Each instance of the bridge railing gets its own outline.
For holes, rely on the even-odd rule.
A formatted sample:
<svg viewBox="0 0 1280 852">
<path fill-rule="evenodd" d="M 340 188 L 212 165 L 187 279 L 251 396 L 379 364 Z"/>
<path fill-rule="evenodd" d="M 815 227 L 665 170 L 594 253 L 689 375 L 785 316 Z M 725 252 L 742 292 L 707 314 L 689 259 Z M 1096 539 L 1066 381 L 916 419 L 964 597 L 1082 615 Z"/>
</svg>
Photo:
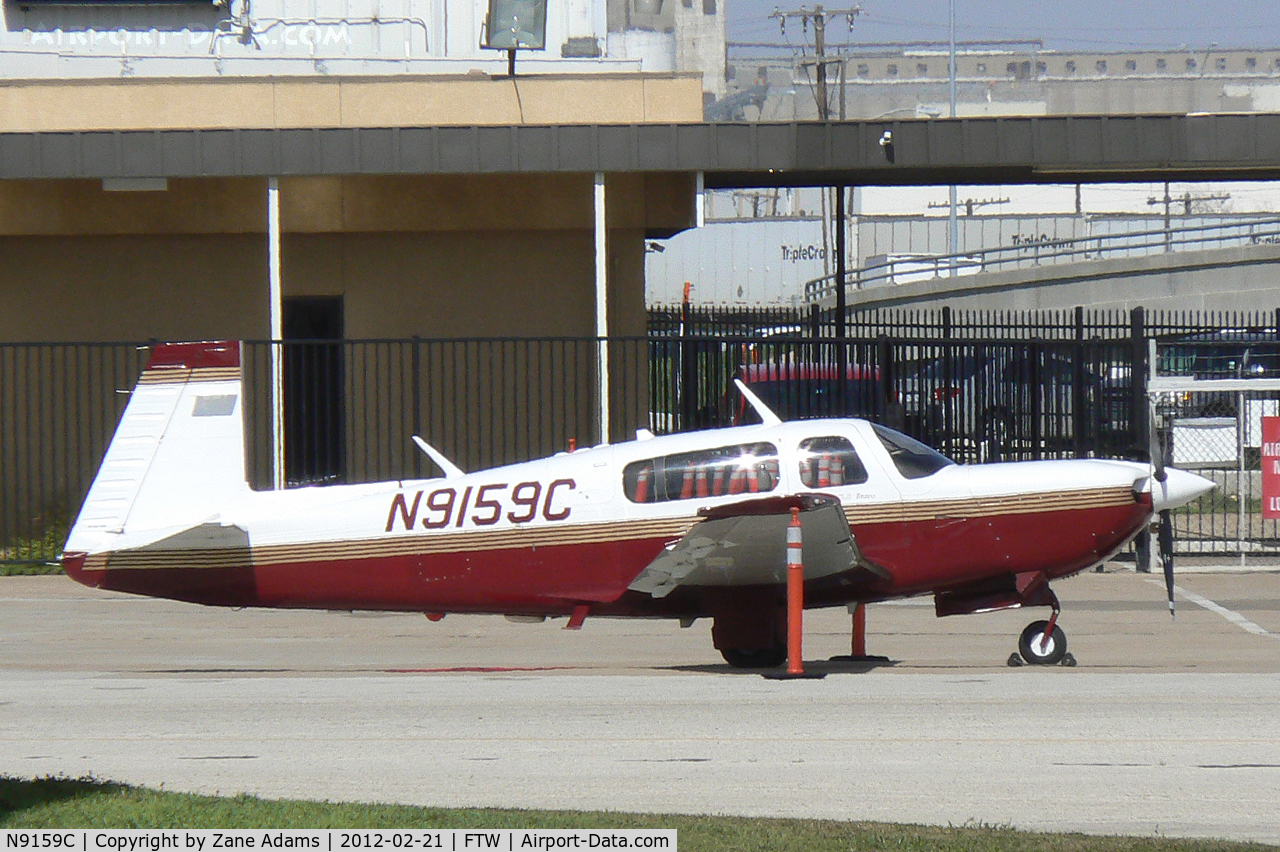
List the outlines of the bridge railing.
<svg viewBox="0 0 1280 852">
<path fill-rule="evenodd" d="M 1203 225 L 1096 235 L 1078 238 L 1028 238 L 1011 245 L 946 255 L 911 255 L 896 257 L 846 273 L 846 290 L 861 290 L 925 280 L 1007 271 L 1064 263 L 1150 256 L 1166 253 L 1280 243 L 1280 218 L 1259 218 L 1236 223 Z M 805 282 L 805 300 L 814 304 L 835 295 L 835 274 Z"/>
</svg>

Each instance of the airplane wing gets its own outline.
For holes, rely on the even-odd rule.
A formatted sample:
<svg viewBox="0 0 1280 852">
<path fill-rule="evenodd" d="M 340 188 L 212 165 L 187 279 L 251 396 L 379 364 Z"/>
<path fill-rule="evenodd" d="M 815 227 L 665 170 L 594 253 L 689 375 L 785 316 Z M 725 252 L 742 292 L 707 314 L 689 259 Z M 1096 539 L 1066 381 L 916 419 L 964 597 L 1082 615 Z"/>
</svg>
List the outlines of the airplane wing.
<svg viewBox="0 0 1280 852">
<path fill-rule="evenodd" d="M 850 530 L 839 499 L 825 495 L 805 494 L 750 500 L 699 511 L 701 519 L 680 539 L 673 542 L 637 576 L 628 589 L 661 599 L 680 586 L 721 586 L 778 584 L 786 582 L 786 532 L 793 508 L 799 508 L 803 534 L 803 563 L 805 580 L 813 580 L 860 568 L 884 577 L 883 570 L 865 561 Z"/>
</svg>

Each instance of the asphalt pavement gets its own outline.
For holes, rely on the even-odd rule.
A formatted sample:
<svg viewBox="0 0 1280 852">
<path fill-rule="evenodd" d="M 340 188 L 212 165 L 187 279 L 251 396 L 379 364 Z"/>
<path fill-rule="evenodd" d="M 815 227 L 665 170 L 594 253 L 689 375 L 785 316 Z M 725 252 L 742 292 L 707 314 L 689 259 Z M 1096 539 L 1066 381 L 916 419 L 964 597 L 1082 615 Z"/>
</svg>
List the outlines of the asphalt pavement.
<svg viewBox="0 0 1280 852">
<path fill-rule="evenodd" d="M 1148 835 L 1223 837 L 1280 842 L 1280 573 L 1180 575 L 1178 617 L 1169 619 L 1161 578 L 1124 571 L 1082 575 L 1056 585 L 1075 667 L 1007 667 L 1023 625 L 1045 614 L 1037 610 L 936 619 L 930 600 L 873 605 L 868 616 L 868 650 L 891 658 L 885 665 L 825 662 L 849 649 L 849 615 L 840 609 L 806 614 L 806 667 L 827 674 L 822 680 L 778 681 L 727 667 L 711 646 L 708 621 L 683 630 L 671 622 L 590 619 L 580 631 L 563 631 L 563 620 L 517 625 L 496 616 L 451 616 L 435 624 L 419 615 L 218 609 L 88 590 L 60 577 L 0 578 L 0 620 L 6 637 L 0 672 L 0 773 L 24 777 L 48 774 L 86 775 L 177 790 L 420 804 L 821 817 Z"/>
</svg>

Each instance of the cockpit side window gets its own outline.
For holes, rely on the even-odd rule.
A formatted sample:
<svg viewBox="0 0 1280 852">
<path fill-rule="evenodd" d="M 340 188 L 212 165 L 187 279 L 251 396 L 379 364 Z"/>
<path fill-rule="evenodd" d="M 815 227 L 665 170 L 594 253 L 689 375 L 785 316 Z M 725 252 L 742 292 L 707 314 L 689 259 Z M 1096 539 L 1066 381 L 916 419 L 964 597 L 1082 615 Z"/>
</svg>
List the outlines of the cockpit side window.
<svg viewBox="0 0 1280 852">
<path fill-rule="evenodd" d="M 761 442 L 752 444 L 716 448 L 632 462 L 624 468 L 624 492 L 629 500 L 636 503 L 648 503 L 729 495 L 761 493 L 775 490 L 779 483 L 779 465 L 777 449 L 772 443 Z"/>
<path fill-rule="evenodd" d="M 877 424 L 873 424 L 872 428 L 884 446 L 898 471 L 906 479 L 917 479 L 929 476 L 941 469 L 955 463 L 921 442 L 900 433 Z"/>
<path fill-rule="evenodd" d="M 868 478 L 867 472 L 850 441 L 845 437 L 831 436 L 806 439 L 800 443 L 799 470 L 803 484 L 810 488 L 821 488 L 865 483 Z"/>
</svg>

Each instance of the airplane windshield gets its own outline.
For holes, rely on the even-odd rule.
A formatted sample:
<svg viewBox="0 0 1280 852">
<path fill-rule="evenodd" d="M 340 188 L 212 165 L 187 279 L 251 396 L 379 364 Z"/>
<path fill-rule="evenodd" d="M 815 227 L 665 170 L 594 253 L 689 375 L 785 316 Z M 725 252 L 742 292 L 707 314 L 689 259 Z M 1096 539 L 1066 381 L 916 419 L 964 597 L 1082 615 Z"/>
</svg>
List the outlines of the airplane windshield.
<svg viewBox="0 0 1280 852">
<path fill-rule="evenodd" d="M 624 493 L 631 502 L 644 503 L 774 491 L 779 481 L 779 465 L 776 448 L 772 443 L 761 442 L 752 444 L 708 449 L 633 462 L 624 468 Z"/>
<path fill-rule="evenodd" d="M 916 479 L 929 476 L 941 469 L 955 464 L 951 460 L 924 444 L 903 434 L 877 424 L 872 424 L 873 429 L 884 446 L 898 471 L 906 479 Z"/>
</svg>

